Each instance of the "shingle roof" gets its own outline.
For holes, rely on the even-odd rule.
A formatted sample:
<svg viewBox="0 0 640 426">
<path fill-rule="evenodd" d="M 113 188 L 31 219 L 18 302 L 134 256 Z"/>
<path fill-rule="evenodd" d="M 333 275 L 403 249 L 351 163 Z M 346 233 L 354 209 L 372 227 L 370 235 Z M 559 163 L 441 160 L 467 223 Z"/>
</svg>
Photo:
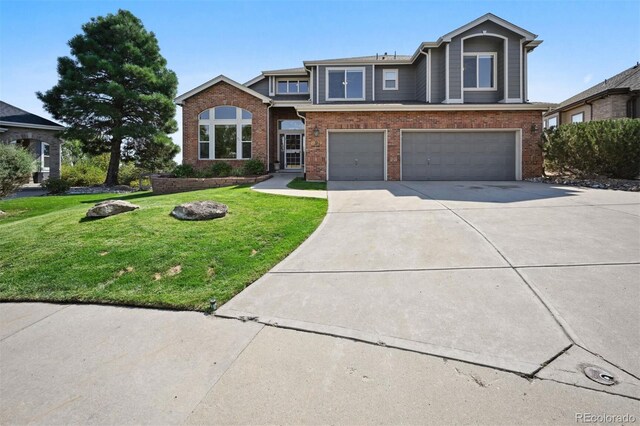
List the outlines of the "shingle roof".
<svg viewBox="0 0 640 426">
<path fill-rule="evenodd" d="M 413 55 L 386 54 L 379 54 L 377 55 L 364 56 L 356 57 L 336 58 L 332 59 L 314 60 L 310 61 L 305 61 L 305 63 L 312 63 L 335 62 L 353 63 L 368 62 L 374 62 L 397 61 L 410 61 Z"/>
<path fill-rule="evenodd" d="M 562 102 L 557 109 L 561 109 L 566 106 L 576 103 L 591 97 L 610 90 L 617 89 L 622 90 L 627 89 L 632 91 L 635 90 L 640 90 L 640 67 L 637 63 L 636 65 L 610 78 L 609 78 Z"/>
<path fill-rule="evenodd" d="M 64 127 L 52 121 L 28 112 L 0 100 L 0 121 L 26 125 L 37 125 Z"/>
<path fill-rule="evenodd" d="M 303 67 L 299 67 L 297 68 L 291 68 L 285 69 L 271 70 L 263 71 L 263 74 L 281 74 L 283 75 L 288 74 L 305 73 L 307 72 L 305 68 Z"/>
</svg>

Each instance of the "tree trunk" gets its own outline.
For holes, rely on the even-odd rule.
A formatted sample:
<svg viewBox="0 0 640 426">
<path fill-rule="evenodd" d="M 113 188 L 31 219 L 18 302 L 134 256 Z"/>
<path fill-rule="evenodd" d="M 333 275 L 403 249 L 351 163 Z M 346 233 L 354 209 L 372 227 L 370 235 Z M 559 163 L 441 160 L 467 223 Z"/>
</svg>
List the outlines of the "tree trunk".
<svg viewBox="0 0 640 426">
<path fill-rule="evenodd" d="M 112 142 L 109 165 L 105 182 L 105 186 L 113 186 L 118 185 L 118 175 L 120 162 L 121 152 L 121 140 L 117 140 Z"/>
</svg>

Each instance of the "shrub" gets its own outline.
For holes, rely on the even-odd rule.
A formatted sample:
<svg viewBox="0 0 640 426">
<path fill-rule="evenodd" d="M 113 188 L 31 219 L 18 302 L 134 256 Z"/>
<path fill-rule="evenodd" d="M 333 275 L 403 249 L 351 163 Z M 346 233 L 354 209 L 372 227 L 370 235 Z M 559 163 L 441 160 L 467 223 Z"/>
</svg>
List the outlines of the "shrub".
<svg viewBox="0 0 640 426">
<path fill-rule="evenodd" d="M 40 185 L 45 189 L 52 194 L 62 194 L 70 189 L 71 185 L 66 179 L 60 178 L 49 178 Z"/>
<path fill-rule="evenodd" d="M 119 181 L 121 184 L 131 186 L 136 188 L 140 186 L 140 177 L 145 172 L 142 168 L 137 167 L 132 163 L 125 163 L 120 166 L 119 173 Z"/>
<path fill-rule="evenodd" d="M 210 170 L 213 177 L 226 177 L 231 175 L 232 171 L 232 167 L 229 163 L 225 162 L 217 162 L 211 166 Z"/>
<path fill-rule="evenodd" d="M 20 185 L 27 182 L 32 171 L 32 165 L 34 160 L 30 153 L 24 149 L 0 143 L 0 198 L 8 195 L 18 189 Z"/>
<path fill-rule="evenodd" d="M 67 165 L 63 165 L 61 171 L 62 177 L 68 182 L 70 186 L 91 186 L 100 185 L 104 183 L 106 176 L 106 172 L 94 164 L 90 161 L 81 160 L 73 166 Z"/>
<path fill-rule="evenodd" d="M 245 162 L 243 169 L 245 175 L 261 175 L 265 173 L 264 164 L 260 160 L 252 159 Z"/>
<path fill-rule="evenodd" d="M 617 119 L 562 125 L 550 131 L 545 131 L 543 148 L 547 165 L 560 173 L 569 172 L 582 177 L 598 176 L 604 176 L 612 178 L 635 179 L 640 175 L 640 119 Z"/>
<path fill-rule="evenodd" d="M 244 169 L 242 168 L 233 168 L 229 176 L 238 177 L 244 176 Z"/>
<path fill-rule="evenodd" d="M 173 171 L 173 175 L 176 177 L 182 178 L 193 177 L 196 175 L 195 170 L 192 165 L 188 164 L 182 164 L 176 166 Z"/>
</svg>

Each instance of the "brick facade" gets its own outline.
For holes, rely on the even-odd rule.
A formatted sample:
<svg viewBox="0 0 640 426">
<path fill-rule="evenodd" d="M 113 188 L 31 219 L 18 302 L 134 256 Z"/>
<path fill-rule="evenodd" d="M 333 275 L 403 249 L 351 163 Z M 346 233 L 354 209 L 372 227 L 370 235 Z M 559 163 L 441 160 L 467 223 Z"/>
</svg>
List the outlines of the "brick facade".
<svg viewBox="0 0 640 426">
<path fill-rule="evenodd" d="M 326 130 L 355 129 L 374 129 L 387 130 L 387 180 L 400 180 L 400 129 L 495 129 L 510 128 L 522 129 L 522 178 L 541 176 L 543 159 L 540 143 L 541 133 L 542 111 L 440 111 L 430 112 L 408 111 L 405 112 L 306 112 L 307 143 L 306 174 L 308 180 L 326 180 L 327 143 L 326 138 Z M 319 136 L 315 138 L 309 130 L 317 126 L 320 130 Z"/>
<path fill-rule="evenodd" d="M 198 116 L 203 111 L 218 106 L 233 106 L 242 108 L 252 113 L 252 158 L 261 160 L 268 168 L 267 157 L 267 105 L 261 100 L 225 82 L 221 82 L 185 99 L 182 105 L 183 123 L 183 164 L 190 164 L 198 169 L 206 169 L 216 162 L 224 161 L 230 163 L 234 167 L 242 167 L 246 160 L 229 159 L 221 160 L 204 160 L 198 159 Z"/>
<path fill-rule="evenodd" d="M 592 108 L 593 113 L 592 120 L 598 120 L 622 118 L 627 117 L 627 105 L 632 96 L 627 95 L 611 95 L 594 101 Z"/>
<path fill-rule="evenodd" d="M 8 143 L 19 140 L 28 140 L 30 143 L 29 148 L 32 152 L 37 160 L 40 160 L 39 151 L 35 144 L 41 142 L 49 143 L 50 163 L 49 172 L 44 172 L 44 177 L 60 178 L 61 174 L 61 147 L 62 141 L 56 137 L 59 132 L 53 130 L 37 129 L 33 129 L 21 127 L 14 127 L 3 125 L 2 127 L 7 128 L 6 132 L 0 133 L 0 143 Z"/>
</svg>

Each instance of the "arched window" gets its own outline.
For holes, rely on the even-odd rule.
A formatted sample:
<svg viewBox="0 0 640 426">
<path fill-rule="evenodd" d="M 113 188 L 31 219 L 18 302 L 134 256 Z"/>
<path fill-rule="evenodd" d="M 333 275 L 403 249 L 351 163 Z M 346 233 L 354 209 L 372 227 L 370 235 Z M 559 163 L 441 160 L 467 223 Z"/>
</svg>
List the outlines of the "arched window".
<svg viewBox="0 0 640 426">
<path fill-rule="evenodd" d="M 249 111 L 233 106 L 219 106 L 202 112 L 199 116 L 199 159 L 251 159 L 252 132 L 252 115 Z"/>
</svg>

